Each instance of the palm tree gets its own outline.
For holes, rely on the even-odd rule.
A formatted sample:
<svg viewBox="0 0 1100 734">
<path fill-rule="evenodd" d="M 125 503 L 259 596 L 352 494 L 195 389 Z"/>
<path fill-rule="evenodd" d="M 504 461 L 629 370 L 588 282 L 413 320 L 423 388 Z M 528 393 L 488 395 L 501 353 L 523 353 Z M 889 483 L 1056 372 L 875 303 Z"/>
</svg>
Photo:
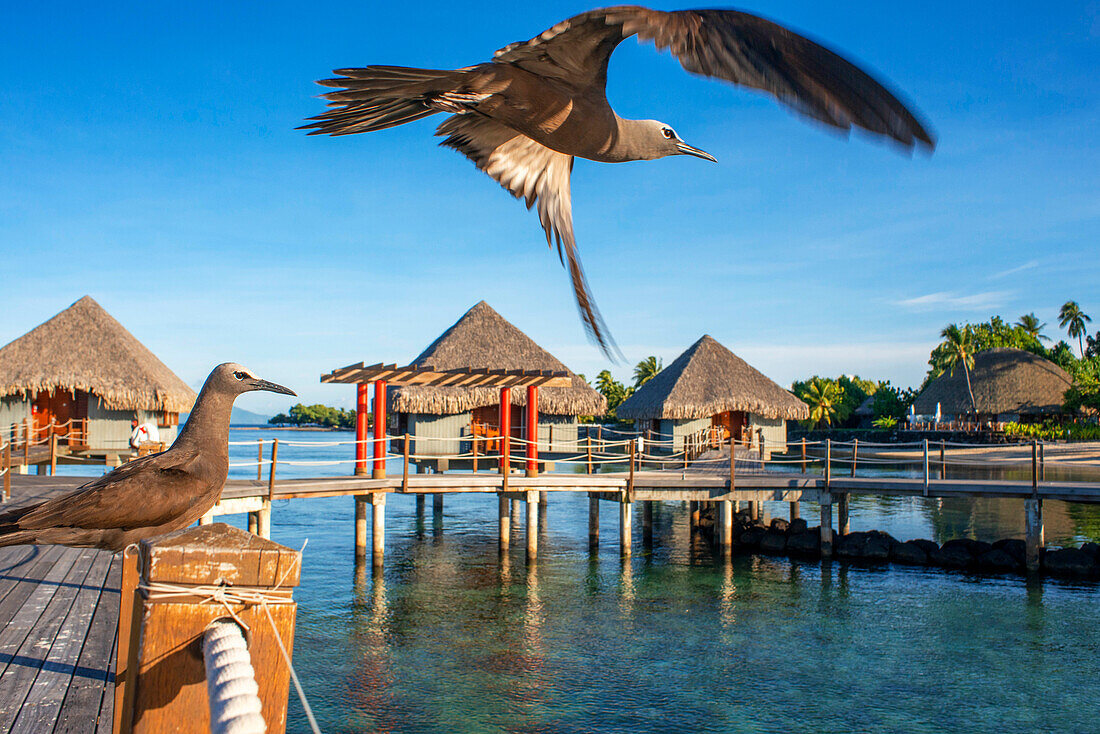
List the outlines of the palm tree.
<svg viewBox="0 0 1100 734">
<path fill-rule="evenodd" d="M 1086 323 L 1091 322 L 1091 318 L 1082 312 L 1079 305 L 1076 301 L 1067 301 L 1061 308 L 1059 315 L 1059 323 L 1061 327 L 1066 328 L 1069 336 L 1078 338 L 1080 355 L 1084 356 L 1084 351 L 1082 338 L 1086 332 Z"/>
<path fill-rule="evenodd" d="M 941 362 L 938 366 L 952 375 L 956 367 L 962 366 L 966 380 L 972 411 L 975 415 L 977 411 L 970 378 L 970 371 L 974 366 L 973 347 L 973 338 L 970 330 L 966 328 L 961 328 L 956 324 L 950 324 L 941 331 L 941 336 L 949 350 L 941 357 Z"/>
<path fill-rule="evenodd" d="M 1051 340 L 1040 332 L 1045 328 L 1046 324 L 1041 322 L 1039 318 L 1033 313 L 1022 315 L 1016 325 L 1028 334 L 1038 340 L 1044 340 L 1048 341 Z"/>
<path fill-rule="evenodd" d="M 816 377 L 807 385 L 805 394 L 800 397 L 810 408 L 809 420 L 813 426 L 823 423 L 831 427 L 833 422 L 837 417 L 843 397 L 843 392 L 835 382 L 822 380 Z"/>
<path fill-rule="evenodd" d="M 655 376 L 663 369 L 663 361 L 654 356 L 650 356 L 636 364 L 634 371 L 634 384 L 635 388 L 639 388 Z"/>
</svg>

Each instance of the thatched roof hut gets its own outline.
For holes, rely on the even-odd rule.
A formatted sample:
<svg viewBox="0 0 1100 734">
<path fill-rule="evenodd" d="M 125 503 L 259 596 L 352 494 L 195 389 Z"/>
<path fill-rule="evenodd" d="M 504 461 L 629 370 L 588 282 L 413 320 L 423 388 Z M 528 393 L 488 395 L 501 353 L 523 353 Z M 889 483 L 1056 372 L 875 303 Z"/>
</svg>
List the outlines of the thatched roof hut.
<svg viewBox="0 0 1100 734">
<path fill-rule="evenodd" d="M 567 371 L 572 379 L 573 387 L 539 389 L 539 411 L 544 414 L 561 415 L 598 415 L 606 412 L 606 400 L 582 379 L 567 369 L 563 364 L 493 309 L 484 301 L 479 301 L 412 361 L 417 365 L 438 370 L 471 369 L 513 369 Z M 408 386 L 390 389 L 391 410 L 395 412 L 443 415 L 461 413 L 482 407 L 498 405 L 500 397 L 499 389 L 493 388 Z M 526 405 L 526 390 L 512 390 L 512 403 L 518 405 Z"/>
<path fill-rule="evenodd" d="M 0 397 L 64 391 L 90 393 L 99 397 L 105 408 L 112 410 L 142 410 L 178 413 L 190 410 L 196 398 L 196 393 L 88 295 L 67 309 L 0 349 Z"/>
<path fill-rule="evenodd" d="M 696 419 L 734 411 L 749 413 L 772 419 L 807 419 L 810 412 L 807 405 L 745 362 L 708 335 L 704 335 L 673 362 L 641 387 L 617 408 L 617 416 L 628 419 Z"/>
<path fill-rule="evenodd" d="M 974 366 L 970 373 L 971 384 L 978 415 L 1029 415 L 1058 413 L 1062 411 L 1065 391 L 1072 385 L 1072 378 L 1058 365 L 1030 352 L 1011 348 L 996 348 L 974 354 Z M 944 374 L 930 382 L 914 402 L 914 412 L 924 415 L 934 414 L 938 402 L 944 415 L 966 415 L 972 412 L 964 371 L 959 367 L 951 374 Z"/>
</svg>

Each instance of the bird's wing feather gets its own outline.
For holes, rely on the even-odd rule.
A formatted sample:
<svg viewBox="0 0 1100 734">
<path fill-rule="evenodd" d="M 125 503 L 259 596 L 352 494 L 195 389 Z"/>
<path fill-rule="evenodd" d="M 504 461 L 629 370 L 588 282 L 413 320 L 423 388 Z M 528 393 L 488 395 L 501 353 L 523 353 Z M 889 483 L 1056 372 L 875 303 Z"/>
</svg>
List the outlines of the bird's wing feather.
<svg viewBox="0 0 1100 734">
<path fill-rule="evenodd" d="M 620 41 L 636 33 L 640 41 L 652 41 L 659 50 L 669 49 L 687 71 L 767 92 L 804 115 L 846 131 L 854 126 L 885 136 L 909 147 L 919 144 L 934 147 L 934 138 L 925 124 L 879 81 L 829 49 L 774 22 L 736 10 L 707 9 L 666 12 L 631 5 L 590 11 L 564 21 L 529 41 L 512 44 L 497 52 L 495 62 L 511 63 L 540 74 L 560 77 L 579 85 L 604 84 L 609 56 Z"/>
<path fill-rule="evenodd" d="M 17 520 L 19 528 L 32 530 L 56 527 L 123 528 L 156 527 L 179 517 L 199 499 L 199 489 L 211 479 L 204 476 L 195 456 L 179 456 L 172 451 L 136 459 L 81 487 L 72 494 L 45 502 L 23 514 Z"/>
<path fill-rule="evenodd" d="M 441 144 L 461 152 L 515 197 L 524 199 L 528 208 L 536 207 L 549 245 L 557 244 L 559 257 L 569 271 L 578 307 L 589 334 L 609 356 L 613 356 L 617 350 L 594 301 L 581 264 L 574 238 L 571 209 L 570 177 L 574 157 L 550 149 L 506 126 L 480 114 L 453 114 L 438 127 L 436 134 L 445 138 Z"/>
</svg>

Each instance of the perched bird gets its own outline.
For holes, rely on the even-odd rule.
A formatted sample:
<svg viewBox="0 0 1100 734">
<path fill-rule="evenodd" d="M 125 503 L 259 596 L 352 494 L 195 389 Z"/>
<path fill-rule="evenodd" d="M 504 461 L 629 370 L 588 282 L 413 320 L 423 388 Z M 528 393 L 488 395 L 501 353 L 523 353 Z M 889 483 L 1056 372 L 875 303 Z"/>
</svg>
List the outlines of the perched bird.
<svg viewBox="0 0 1100 734">
<path fill-rule="evenodd" d="M 133 460 L 65 496 L 0 514 L 0 546 L 27 544 L 57 544 L 119 551 L 132 543 L 192 525 L 218 501 L 228 472 L 228 434 L 233 401 L 242 393 L 259 390 L 295 395 L 290 389 L 258 378 L 249 370 L 234 362 L 218 365 L 207 378 L 188 419 L 171 448 L 163 452 Z"/>
<path fill-rule="evenodd" d="M 563 21 L 528 41 L 514 43 L 497 51 L 492 61 L 450 71 L 386 66 L 338 69 L 338 77 L 317 82 L 340 90 L 323 95 L 334 109 L 311 118 L 310 134 L 344 135 L 380 130 L 442 112 L 452 114 L 436 130 L 444 145 L 460 151 L 514 196 L 536 206 L 549 245 L 556 239 L 559 257 L 567 261 L 577 303 L 587 330 L 609 357 L 614 344 L 592 298 L 577 252 L 571 216 L 570 175 L 575 156 L 606 163 L 645 160 L 684 154 L 715 161 L 713 156 L 684 142 L 670 125 L 654 120 L 632 120 L 619 117 L 608 103 L 605 90 L 609 57 L 620 42 L 633 35 L 672 52 L 687 71 L 767 92 L 799 113 L 847 132 L 854 126 L 893 139 L 908 149 L 918 145 L 934 148 L 934 138 L 925 125 L 886 87 L 836 53 L 769 20 L 740 11 L 712 9 L 663 12 L 630 5 L 589 11 Z"/>
</svg>

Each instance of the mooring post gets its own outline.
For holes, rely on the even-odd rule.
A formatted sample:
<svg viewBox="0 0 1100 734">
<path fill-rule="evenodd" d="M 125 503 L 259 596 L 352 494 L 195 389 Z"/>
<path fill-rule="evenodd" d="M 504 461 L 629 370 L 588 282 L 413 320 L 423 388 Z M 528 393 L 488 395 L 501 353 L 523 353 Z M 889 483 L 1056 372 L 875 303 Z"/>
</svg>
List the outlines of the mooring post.
<svg viewBox="0 0 1100 734">
<path fill-rule="evenodd" d="M 501 552 L 507 551 L 510 544 L 511 525 L 510 520 L 510 502 L 503 492 L 498 493 L 498 547 Z"/>
<path fill-rule="evenodd" d="M 366 557 L 367 537 L 367 505 L 369 501 L 368 497 L 364 495 L 354 495 L 355 509 L 355 525 L 354 554 L 356 559 L 362 559 Z"/>
<path fill-rule="evenodd" d="M 442 526 L 443 518 L 443 493 L 435 493 L 433 496 L 433 524 L 440 527 Z"/>
<path fill-rule="evenodd" d="M 832 554 L 833 537 L 832 526 L 831 464 L 831 439 L 826 439 L 826 452 L 824 470 L 824 489 L 820 501 L 820 550 L 822 558 L 830 558 Z"/>
<path fill-rule="evenodd" d="M 732 550 L 733 526 L 733 517 L 734 513 L 732 500 L 723 500 L 718 503 L 718 508 L 719 532 L 718 530 L 720 548 L 723 555 L 730 555 Z"/>
<path fill-rule="evenodd" d="M 1042 500 L 1034 496 L 1025 500 L 1025 526 L 1026 538 L 1025 542 L 1026 558 L 1026 568 L 1028 572 L 1037 572 L 1040 567 L 1042 550 L 1045 544 L 1042 514 Z"/>
<path fill-rule="evenodd" d="M 760 519 L 760 501 L 750 500 L 748 503 L 749 516 L 751 520 L 755 521 Z"/>
<path fill-rule="evenodd" d="M 528 491 L 526 494 L 527 512 L 526 533 L 526 545 L 527 559 L 528 563 L 536 562 L 538 549 L 538 529 L 539 495 L 538 491 Z"/>
<path fill-rule="evenodd" d="M 381 567 L 383 563 L 385 538 L 385 518 L 386 492 L 375 492 L 369 495 L 372 508 L 372 563 L 374 567 Z"/>
<path fill-rule="evenodd" d="M 255 534 L 259 534 L 259 518 L 258 511 L 248 512 L 247 519 L 248 517 L 248 532 Z"/>
<path fill-rule="evenodd" d="M 788 501 L 789 509 L 789 519 L 793 521 L 800 518 L 800 505 L 798 500 Z"/>
<path fill-rule="evenodd" d="M 599 516 L 600 512 L 599 503 L 600 501 L 596 493 L 588 492 L 588 528 L 589 550 L 597 550 L 599 543 Z"/>
<path fill-rule="evenodd" d="M 643 543 L 648 546 L 652 544 L 653 526 L 653 507 L 654 501 L 643 501 L 642 504 L 643 515 L 642 519 L 643 539 Z"/>
<path fill-rule="evenodd" d="M 838 536 L 842 537 L 847 535 L 850 531 L 849 518 L 849 501 L 850 495 L 845 492 L 837 495 L 837 526 Z"/>
<path fill-rule="evenodd" d="M 698 530 L 700 525 L 701 513 L 701 502 L 692 500 L 694 501 L 689 501 L 689 528 L 692 533 Z"/>
<path fill-rule="evenodd" d="M 632 551 L 632 504 L 626 496 L 620 500 L 619 506 L 620 534 L 620 552 L 622 556 L 627 557 L 631 555 Z"/>
</svg>

